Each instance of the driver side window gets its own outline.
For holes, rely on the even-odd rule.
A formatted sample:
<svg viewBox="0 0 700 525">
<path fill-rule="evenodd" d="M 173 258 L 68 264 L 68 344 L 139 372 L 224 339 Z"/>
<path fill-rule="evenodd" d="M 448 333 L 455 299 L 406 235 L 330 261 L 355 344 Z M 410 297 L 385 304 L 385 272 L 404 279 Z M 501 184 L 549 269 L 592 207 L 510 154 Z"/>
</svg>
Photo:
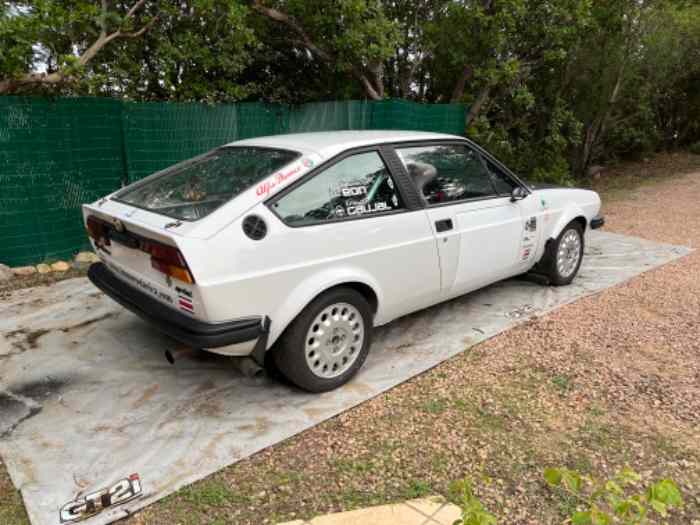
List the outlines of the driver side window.
<svg viewBox="0 0 700 525">
<path fill-rule="evenodd" d="M 421 196 L 428 205 L 435 205 L 472 199 L 477 199 L 494 197 L 496 193 L 490 176 L 485 167 L 479 154 L 475 151 L 463 145 L 447 144 L 435 144 L 422 146 L 402 148 L 396 150 Z"/>
<path fill-rule="evenodd" d="M 285 223 L 295 226 L 313 224 L 326 221 L 361 216 L 372 216 L 385 212 L 403 208 L 403 204 L 395 183 L 377 151 L 371 151 L 350 156 L 334 164 L 274 202 L 272 207 Z"/>
</svg>

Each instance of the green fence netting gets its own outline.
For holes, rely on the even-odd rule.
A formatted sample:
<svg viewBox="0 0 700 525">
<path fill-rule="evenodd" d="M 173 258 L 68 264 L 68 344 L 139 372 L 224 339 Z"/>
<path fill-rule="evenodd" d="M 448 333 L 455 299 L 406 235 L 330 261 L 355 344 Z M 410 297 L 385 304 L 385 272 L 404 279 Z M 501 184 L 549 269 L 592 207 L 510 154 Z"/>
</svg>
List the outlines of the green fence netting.
<svg viewBox="0 0 700 525">
<path fill-rule="evenodd" d="M 165 167 L 231 141 L 252 137 L 285 133 L 350 129 L 407 129 L 433 131 L 461 135 L 464 128 L 465 107 L 461 105 L 426 105 L 400 100 L 318 102 L 294 107 L 256 103 L 213 105 L 195 103 L 127 102 L 98 98 L 52 99 L 28 97 L 0 97 L 0 263 L 15 266 L 68 257 L 87 245 L 80 214 L 80 205 Z"/>
<path fill-rule="evenodd" d="M 51 101 L 45 99 L 0 97 L 0 263 L 13 266 L 67 257 L 88 243 L 81 223 L 80 206 L 118 188 L 124 176 L 124 164 L 121 127 L 121 104 L 117 101 L 106 99 L 72 99 Z"/>
</svg>

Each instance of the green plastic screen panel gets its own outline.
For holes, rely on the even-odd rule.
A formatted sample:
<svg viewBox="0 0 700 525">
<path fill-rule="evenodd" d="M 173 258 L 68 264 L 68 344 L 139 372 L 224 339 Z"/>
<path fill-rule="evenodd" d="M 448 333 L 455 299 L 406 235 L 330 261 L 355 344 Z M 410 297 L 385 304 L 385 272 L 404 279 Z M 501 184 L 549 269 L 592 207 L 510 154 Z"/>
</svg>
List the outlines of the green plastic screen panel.
<svg viewBox="0 0 700 525">
<path fill-rule="evenodd" d="M 210 105 L 199 103 L 127 102 L 103 98 L 50 99 L 30 97 L 0 97 L 0 263 L 14 266 L 67 258 L 88 245 L 81 218 L 80 205 L 116 190 L 125 183 L 135 181 L 178 162 L 233 141 L 252 137 L 296 132 L 353 129 L 409 129 L 442 132 L 459 135 L 463 133 L 466 107 L 459 105 L 425 105 L 403 100 L 318 102 L 295 106 L 249 103 Z"/>
<path fill-rule="evenodd" d="M 69 257 L 88 243 L 82 223 L 80 206 L 118 188 L 124 173 L 121 134 L 121 104 L 117 101 L 106 99 L 61 99 L 55 100 L 13 97 L 0 97 L 0 263 L 14 266 Z"/>
<path fill-rule="evenodd" d="M 255 103 L 244 103 L 225 105 L 210 105 L 195 103 L 126 103 L 124 107 L 124 136 L 127 161 L 128 180 L 132 182 L 171 165 L 232 141 L 258 136 L 279 134 L 282 129 L 282 121 L 287 118 L 285 112 L 279 107 Z"/>
</svg>

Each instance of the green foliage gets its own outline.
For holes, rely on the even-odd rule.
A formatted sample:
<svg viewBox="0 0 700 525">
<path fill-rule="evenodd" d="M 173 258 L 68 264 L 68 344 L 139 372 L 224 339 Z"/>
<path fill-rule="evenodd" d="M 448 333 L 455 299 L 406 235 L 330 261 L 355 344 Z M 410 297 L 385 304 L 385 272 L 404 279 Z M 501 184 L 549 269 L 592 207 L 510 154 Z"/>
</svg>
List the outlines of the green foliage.
<svg viewBox="0 0 700 525">
<path fill-rule="evenodd" d="M 696 155 L 700 155 L 700 142 L 696 142 L 689 147 L 689 151 L 694 154 Z"/>
<path fill-rule="evenodd" d="M 406 499 L 413 499 L 420 498 L 426 496 L 432 492 L 432 488 L 430 484 L 422 480 L 412 480 L 409 485 L 408 489 L 406 491 Z"/>
<path fill-rule="evenodd" d="M 452 484 L 451 491 L 457 493 L 459 498 L 461 510 L 461 518 L 454 523 L 454 525 L 497 525 L 497 518 L 486 509 L 474 492 L 471 483 L 467 480 L 463 480 Z"/>
<path fill-rule="evenodd" d="M 700 5 L 696 2 L 668 0 L 621 0 L 609 3 L 590 0 L 315 0 L 186 0 L 147 0 L 130 14 L 137 0 L 107 0 L 104 13 L 101 0 L 21 0 L 0 2 L 0 93 L 110 96 L 137 100 L 220 101 L 261 100 L 294 104 L 318 100 L 396 97 L 431 103 L 462 102 L 470 108 L 464 131 L 526 178 L 568 184 L 584 174 L 588 165 L 623 157 L 638 157 L 659 149 L 687 147 L 700 142 Z M 88 60 L 83 59 L 101 34 L 120 33 Z M 57 82 L 16 82 L 42 71 L 61 74 Z"/>
<path fill-rule="evenodd" d="M 671 509 L 683 507 L 683 500 L 677 485 L 668 478 L 652 483 L 644 490 L 640 491 L 641 475 L 626 467 L 611 479 L 604 481 L 599 481 L 566 468 L 547 468 L 544 472 L 544 479 L 550 487 L 563 491 L 577 501 L 577 510 L 569 517 L 573 525 L 605 525 L 615 523 L 622 523 L 628 525 L 639 525 L 652 522 L 653 517 L 666 518 Z"/>
</svg>

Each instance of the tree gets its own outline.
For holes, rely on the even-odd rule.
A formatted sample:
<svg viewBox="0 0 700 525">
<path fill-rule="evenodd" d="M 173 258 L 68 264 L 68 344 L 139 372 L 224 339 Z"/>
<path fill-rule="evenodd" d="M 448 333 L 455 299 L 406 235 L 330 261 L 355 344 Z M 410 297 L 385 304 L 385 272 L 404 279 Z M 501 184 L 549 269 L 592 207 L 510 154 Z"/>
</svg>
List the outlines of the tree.
<svg viewBox="0 0 700 525">
<path fill-rule="evenodd" d="M 261 0 L 254 0 L 252 8 L 261 15 L 287 29 L 289 36 L 289 43 L 297 49 L 304 49 L 315 59 L 322 62 L 331 69 L 343 73 L 349 73 L 360 83 L 367 97 L 374 100 L 382 99 L 384 95 L 384 63 L 394 48 L 397 36 L 395 23 L 387 18 L 378 0 L 337 0 L 333 2 L 300 0 L 290 0 L 267 5 Z"/>
<path fill-rule="evenodd" d="M 134 39 L 142 37 L 157 20 L 157 16 L 142 16 L 146 0 L 138 0 L 131 4 L 119 4 L 112 10 L 107 0 L 102 0 L 99 5 L 86 1 L 53 2 L 49 0 L 42 0 L 29 4 L 17 2 L 3 2 L 0 23 L 0 38 L 7 57 L 3 57 L 2 66 L 3 78 L 0 82 L 0 94 L 14 92 L 26 86 L 48 86 L 71 82 L 84 73 L 87 65 L 103 48 L 116 39 Z M 47 72 L 30 71 L 34 61 L 35 46 L 39 46 L 47 59 Z M 43 20 L 51 20 L 53 25 L 44 25 Z M 95 20 L 97 27 L 92 27 Z"/>
</svg>

